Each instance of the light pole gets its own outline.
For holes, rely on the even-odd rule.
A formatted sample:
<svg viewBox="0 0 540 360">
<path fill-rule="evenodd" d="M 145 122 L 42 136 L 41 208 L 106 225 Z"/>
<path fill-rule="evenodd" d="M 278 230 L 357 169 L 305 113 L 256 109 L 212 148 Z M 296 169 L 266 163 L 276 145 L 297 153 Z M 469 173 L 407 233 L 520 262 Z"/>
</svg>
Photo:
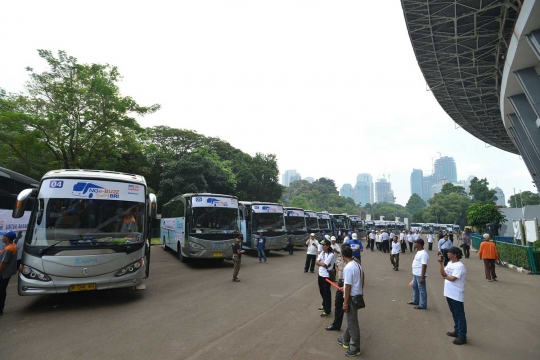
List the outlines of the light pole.
<svg viewBox="0 0 540 360">
<path fill-rule="evenodd" d="M 397 216 L 396 203 L 396 198 L 395 196 L 393 197 L 394 203 L 394 221 L 395 221 Z"/>
</svg>

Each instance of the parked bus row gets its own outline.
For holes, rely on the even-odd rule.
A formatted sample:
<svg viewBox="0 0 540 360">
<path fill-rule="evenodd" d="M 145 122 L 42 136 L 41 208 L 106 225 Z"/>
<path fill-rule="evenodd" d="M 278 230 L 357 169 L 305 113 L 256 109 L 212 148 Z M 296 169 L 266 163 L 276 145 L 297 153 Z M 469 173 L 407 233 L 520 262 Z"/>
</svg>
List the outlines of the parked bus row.
<svg viewBox="0 0 540 360">
<path fill-rule="evenodd" d="M 460 229 L 459 225 L 455 224 L 448 224 L 426 223 L 411 223 L 410 228 L 411 230 L 416 231 L 420 233 L 426 234 L 430 232 L 435 233 L 446 231 L 447 232 L 459 233 Z"/>
</svg>

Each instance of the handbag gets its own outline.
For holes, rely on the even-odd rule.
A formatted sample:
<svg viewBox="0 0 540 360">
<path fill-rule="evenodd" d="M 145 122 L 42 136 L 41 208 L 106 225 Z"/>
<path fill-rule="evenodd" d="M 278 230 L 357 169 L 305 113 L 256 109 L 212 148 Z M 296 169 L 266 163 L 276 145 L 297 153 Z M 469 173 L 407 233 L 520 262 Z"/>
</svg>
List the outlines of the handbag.
<svg viewBox="0 0 540 360">
<path fill-rule="evenodd" d="M 335 268 L 333 269 L 328 271 L 329 273 L 329 277 L 330 281 L 335 282 L 336 278 L 336 272 Z"/>
</svg>

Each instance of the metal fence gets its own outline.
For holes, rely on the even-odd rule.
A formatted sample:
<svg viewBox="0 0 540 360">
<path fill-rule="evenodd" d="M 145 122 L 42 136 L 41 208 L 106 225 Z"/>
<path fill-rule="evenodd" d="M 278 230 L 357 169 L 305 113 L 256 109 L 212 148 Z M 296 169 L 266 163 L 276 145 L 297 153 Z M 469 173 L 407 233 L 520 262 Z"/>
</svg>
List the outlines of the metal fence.
<svg viewBox="0 0 540 360">
<path fill-rule="evenodd" d="M 500 260 L 505 262 L 528 270 L 535 274 L 540 274 L 540 247 L 532 246 L 525 246 L 513 244 L 513 237 L 511 242 L 507 241 L 508 237 L 496 237 L 495 242 Z M 471 234 L 472 248 L 479 250 L 482 239 L 483 241 L 482 235 L 478 234 Z"/>
</svg>

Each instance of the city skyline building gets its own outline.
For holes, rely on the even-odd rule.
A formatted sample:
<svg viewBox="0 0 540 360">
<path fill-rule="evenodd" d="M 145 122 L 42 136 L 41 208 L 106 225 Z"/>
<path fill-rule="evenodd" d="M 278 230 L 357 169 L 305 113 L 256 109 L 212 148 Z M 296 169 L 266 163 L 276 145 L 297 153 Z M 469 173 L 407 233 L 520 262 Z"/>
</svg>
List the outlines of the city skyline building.
<svg viewBox="0 0 540 360">
<path fill-rule="evenodd" d="M 366 181 L 357 181 L 357 182 L 353 190 L 353 198 L 356 204 L 361 206 L 365 206 L 368 203 L 372 204 L 370 198 L 372 191 L 371 193 L 371 188 L 372 184 L 370 184 Z"/>
<path fill-rule="evenodd" d="M 420 198 L 424 199 L 423 192 L 423 171 L 419 169 L 413 169 L 413 170 L 410 177 L 411 193 L 411 197 L 413 194 L 417 194 Z"/>
<path fill-rule="evenodd" d="M 357 175 L 357 180 L 356 178 L 357 184 L 358 186 L 362 187 L 366 184 L 368 185 L 368 189 L 366 191 L 367 195 L 366 196 L 363 200 L 362 202 L 364 205 L 368 203 L 372 204 L 375 202 L 374 195 L 375 195 L 374 191 L 374 187 L 373 178 L 371 174 L 367 173 L 362 173 Z M 364 184 L 361 183 L 364 182 Z"/>
<path fill-rule="evenodd" d="M 453 157 L 445 156 L 435 160 L 434 168 L 434 172 L 435 178 L 437 183 L 442 180 L 446 179 L 447 181 L 452 183 L 457 182 L 457 173 L 456 164 Z"/>
<path fill-rule="evenodd" d="M 498 187 L 493 188 L 496 192 L 497 199 L 496 204 L 498 206 L 506 206 L 505 203 L 505 197 L 504 193 L 502 189 Z"/>
<path fill-rule="evenodd" d="M 341 187 L 340 192 L 340 196 L 342 196 L 348 198 L 353 198 L 354 201 L 353 194 L 353 188 L 351 184 L 345 184 Z"/>
<path fill-rule="evenodd" d="M 287 170 L 283 173 L 282 178 L 282 185 L 285 186 L 289 186 L 292 182 L 297 180 L 301 180 L 301 175 L 295 170 Z"/>
<path fill-rule="evenodd" d="M 394 194 L 391 188 L 391 184 L 387 179 L 383 177 L 383 178 L 377 180 L 375 184 L 375 199 L 377 203 L 385 202 L 394 203 Z"/>
<path fill-rule="evenodd" d="M 312 177 L 306 177 L 302 180 L 308 181 L 310 184 L 314 182 L 316 180 Z"/>
<path fill-rule="evenodd" d="M 436 184 L 435 177 L 434 175 L 426 175 L 428 176 L 423 176 L 422 191 L 422 199 L 427 202 L 433 195 L 432 190 L 432 186 Z"/>
</svg>

